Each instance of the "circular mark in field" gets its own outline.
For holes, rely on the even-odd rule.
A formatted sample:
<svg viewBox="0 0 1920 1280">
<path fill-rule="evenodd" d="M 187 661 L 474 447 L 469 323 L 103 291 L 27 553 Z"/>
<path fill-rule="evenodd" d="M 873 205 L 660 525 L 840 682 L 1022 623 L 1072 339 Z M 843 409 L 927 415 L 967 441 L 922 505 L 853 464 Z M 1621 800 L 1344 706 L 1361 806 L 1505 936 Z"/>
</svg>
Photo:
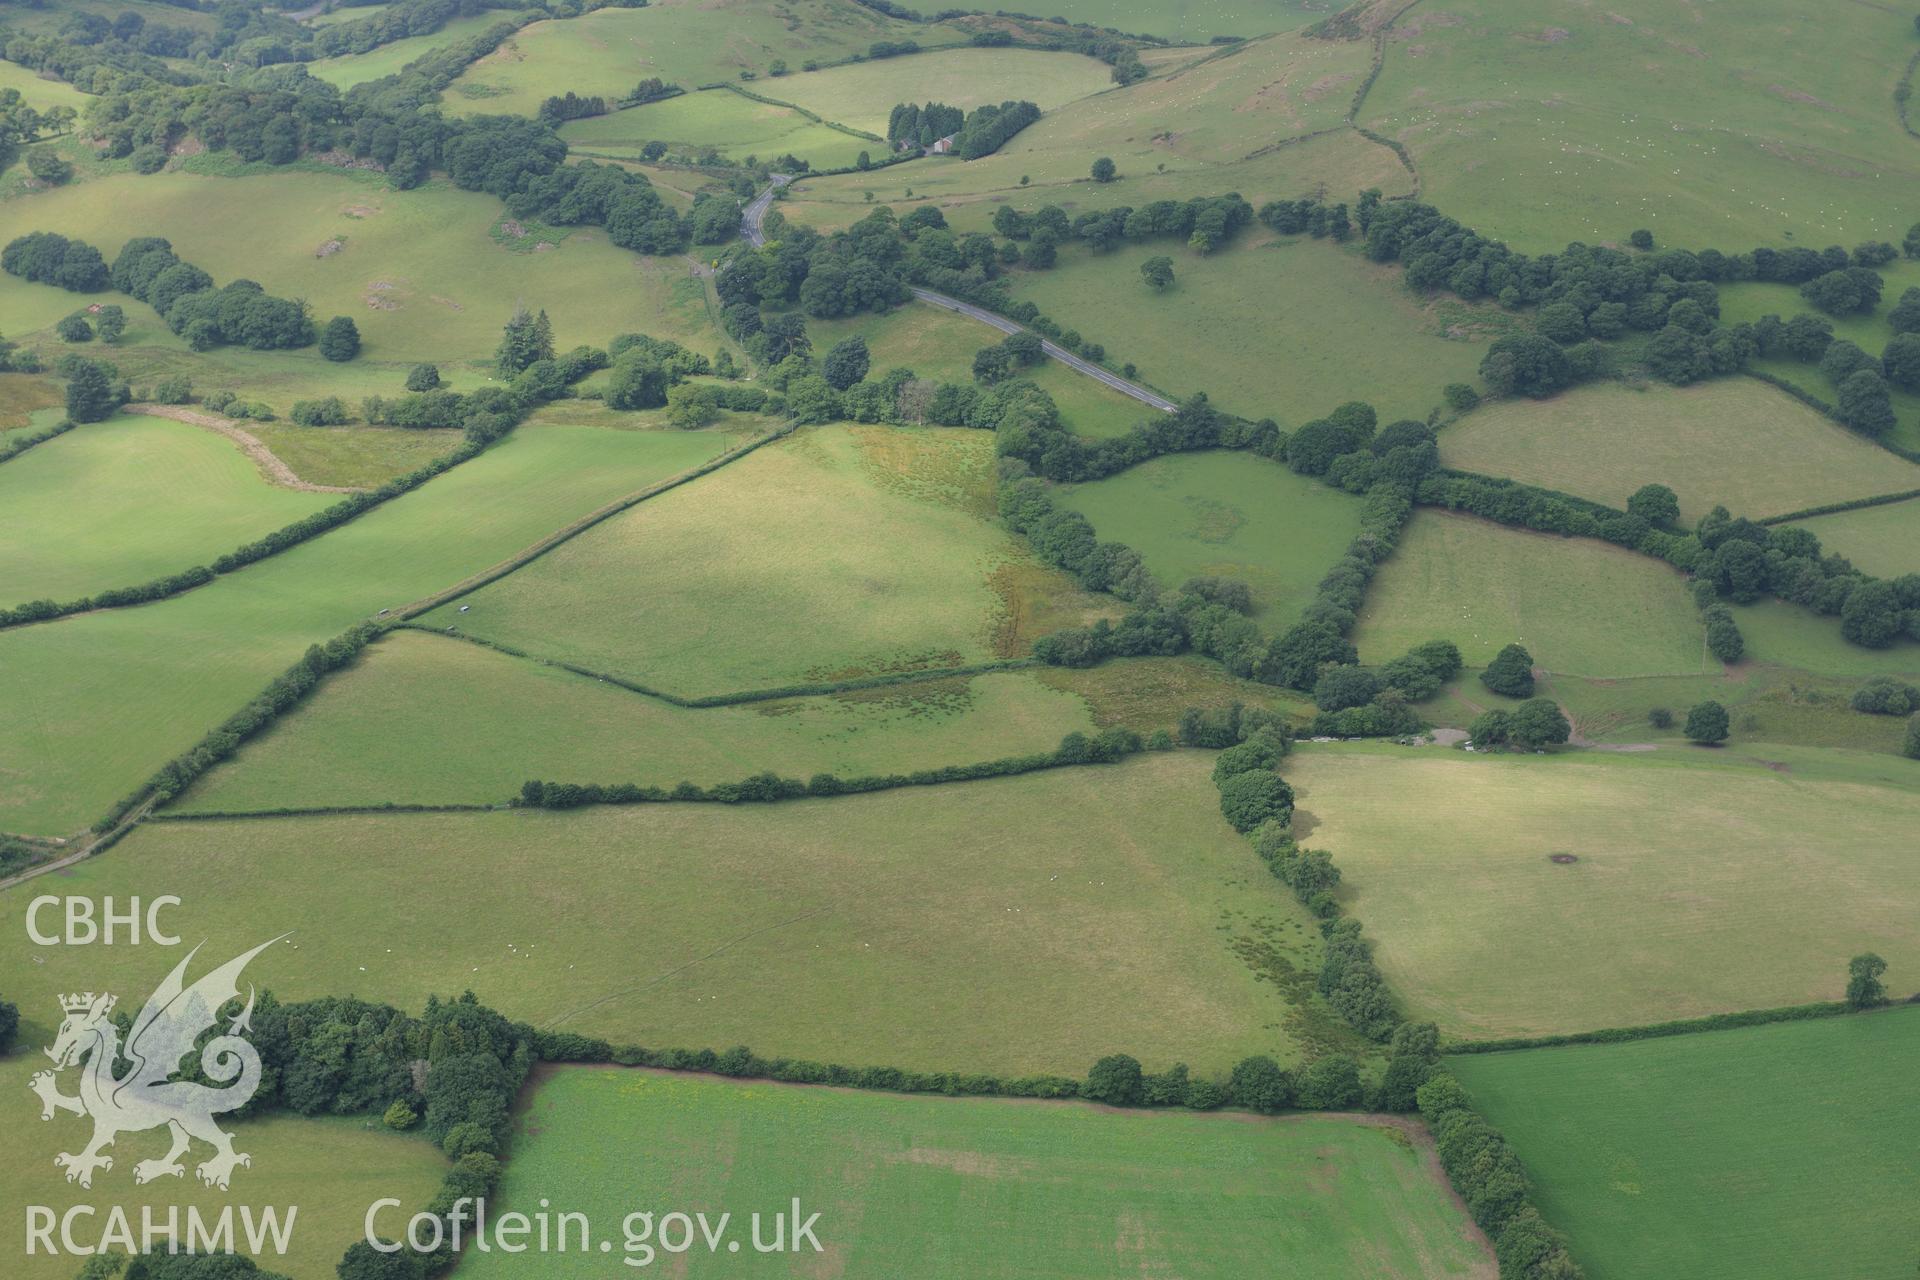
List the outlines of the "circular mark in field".
<svg viewBox="0 0 1920 1280">
<path fill-rule="evenodd" d="M 1558 852 L 1549 855 L 1549 861 L 1559 865 L 1569 865 L 1579 861 L 1577 855 L 1565 852 Z"/>
</svg>

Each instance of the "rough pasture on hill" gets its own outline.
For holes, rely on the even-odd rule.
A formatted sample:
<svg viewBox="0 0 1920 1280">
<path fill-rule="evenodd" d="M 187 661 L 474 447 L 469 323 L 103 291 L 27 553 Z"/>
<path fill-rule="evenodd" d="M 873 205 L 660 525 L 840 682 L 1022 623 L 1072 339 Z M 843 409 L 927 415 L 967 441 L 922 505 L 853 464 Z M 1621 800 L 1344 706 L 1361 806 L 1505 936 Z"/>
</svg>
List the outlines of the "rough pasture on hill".
<svg viewBox="0 0 1920 1280">
<path fill-rule="evenodd" d="M 991 522 L 991 437 L 966 429 L 833 427 L 803 430 L 700 482 L 605 523 L 526 569 L 427 616 L 424 622 L 689 697 L 961 667 L 1025 654 L 1034 605 L 1052 614 L 1047 631 L 1107 608 L 1055 573 L 1040 570 L 1029 553 Z"/>
<path fill-rule="evenodd" d="M 1257 205 L 1268 198 L 1293 198 L 1319 186 L 1344 194 L 1375 185 L 1390 194 L 1408 192 L 1408 175 L 1391 151 L 1341 126 L 1354 90 L 1367 72 L 1369 51 L 1358 42 L 1326 42 L 1284 35 L 1227 49 L 1146 80 L 1059 107 L 1019 134 L 996 154 L 969 162 L 941 158 L 877 172 L 805 180 L 793 193 L 791 216 L 814 224 L 840 225 L 862 216 L 869 189 L 877 200 L 933 199 L 957 225 L 984 227 L 998 202 L 1059 202 L 1073 211 L 1237 191 Z M 1115 160 L 1121 178 L 1113 185 L 1092 184 L 1088 176 L 1090 160 L 1103 154 Z"/>
<path fill-rule="evenodd" d="M 940 102 L 966 110 L 1007 101 L 1032 101 L 1045 112 L 1112 87 L 1110 68 L 1089 56 L 1028 49 L 988 49 L 960 48 L 859 63 L 788 76 L 758 86 L 766 96 L 793 103 L 824 119 L 884 137 L 892 107 L 903 102 Z M 881 158 L 885 144 L 875 150 L 874 159 Z"/>
<path fill-rule="evenodd" d="M 520 1207 L 543 1195 L 612 1221 L 629 1203 L 715 1199 L 769 1215 L 798 1195 L 808 1211 L 821 1210 L 818 1263 L 849 1279 L 963 1271 L 994 1275 L 1038 1267 L 1063 1280 L 1111 1276 L 1117 1266 L 1209 1278 L 1245 1275 L 1283 1257 L 1323 1276 L 1491 1277 L 1493 1262 L 1430 1172 L 1425 1148 L 1389 1122 L 1346 1116 L 1263 1118 L 1117 1112 L 1076 1104 L 903 1097 L 680 1077 L 615 1069 L 560 1069 L 538 1080 L 523 1118 L 502 1203 Z M 620 1192 L 585 1171 L 635 1149 L 655 1154 Z M 496 1255 L 462 1265 L 478 1277 L 512 1276 L 516 1268 Z M 602 1262 L 553 1258 L 556 1276 L 592 1275 Z M 1225 1231 L 1217 1215 L 1229 1204 L 1237 1228 Z"/>
<path fill-rule="evenodd" d="M 1269 631 L 1285 630 L 1311 599 L 1314 587 L 1359 530 L 1359 505 L 1355 499 L 1264 459 L 1225 451 L 1158 458 L 1106 479 L 1064 489 L 1060 504 L 1087 517 L 1101 538 L 1121 542 L 1138 551 L 1164 589 L 1175 592 L 1191 577 L 1218 577 L 1246 583 L 1252 592 L 1256 619 Z"/>
<path fill-rule="evenodd" d="M 201 564 L 337 500 L 324 494 L 297 492 L 269 484 L 239 449 L 214 433 L 180 423 L 129 415 L 69 432 L 0 469 L 0 598 L 12 605 L 43 598 L 69 599 L 107 588 L 130 586 Z"/>
<path fill-rule="evenodd" d="M 1849 956 L 1873 949 L 1910 974 L 1920 959 L 1909 921 L 1920 902 L 1920 881 L 1910 856 L 1912 824 L 1920 817 L 1920 784 L 1905 761 L 1885 756 L 1766 747 L 1736 755 L 1676 744 L 1647 752 L 1498 757 L 1375 746 L 1313 747 L 1290 759 L 1284 771 L 1309 819 L 1307 842 L 1332 852 L 1343 873 L 1340 897 L 1370 928 L 1382 970 L 1413 1012 L 1461 1038 L 1553 1034 L 1838 998 Z"/>
<path fill-rule="evenodd" d="M 418 1007 L 430 993 L 472 988 L 507 1015 L 620 1042 L 692 1048 L 749 1044 L 758 1052 L 908 1069 L 1081 1075 L 1103 1053 L 1130 1052 L 1156 1071 L 1181 1061 L 1211 1076 L 1256 1052 L 1290 1063 L 1329 1052 L 1369 1052 L 1313 992 L 1322 942 L 1310 918 L 1218 815 L 1207 753 L 1179 752 L 1001 779 L 769 805 L 659 804 L 577 810 L 149 822 L 119 846 L 127 855 L 82 862 L 62 886 L 78 894 L 174 892 L 195 903 L 211 945 L 249 945 L 266 921 L 327 922 L 257 960 L 258 981 L 287 999 L 344 992 Z M 47 952 L 40 982 L 118 981 L 138 952 L 119 955 Z M 449 909 L 423 916 L 411 893 L 368 890 L 404 881 L 462 885 Z M 18 932 L 32 884 L 0 893 L 0 923 Z M 18 952 L 0 961 L 0 989 L 20 987 Z"/>
<path fill-rule="evenodd" d="M 353 668 L 180 802 L 182 811 L 236 811 L 341 805 L 499 803 L 517 794 L 527 779 L 630 781 L 669 788 L 684 780 L 707 786 L 769 770 L 802 779 L 824 771 L 850 777 L 915 770 L 1053 750 L 1065 733 L 1095 730 L 1085 701 L 1024 671 L 934 680 L 820 697 L 698 709 L 683 708 L 526 659 L 412 630 L 383 637 Z"/>
<path fill-rule="evenodd" d="M 1072 21 L 1176 39 L 1203 42 L 1217 36 L 1247 37 L 1299 28 L 1340 8 L 1333 0 L 1057 0 L 1045 8 Z"/>
<path fill-rule="evenodd" d="M 551 251 L 516 252 L 492 234 L 506 216 L 496 197 L 445 186 L 394 192 L 377 175 L 275 171 L 267 178 L 209 176 L 185 171 L 143 177 L 129 173 L 76 183 L 23 200 L 0 201 L 0 242 L 46 228 L 96 245 L 110 260 L 131 237 L 156 234 L 170 240 L 178 254 L 222 281 L 252 278 L 279 295 L 304 298 L 317 316 L 350 315 L 363 335 L 363 361 L 387 363 L 380 386 L 370 385 L 362 363 L 329 367 L 313 349 L 226 361 L 230 384 L 195 378 L 202 386 L 249 385 L 259 366 L 302 366 L 335 395 L 396 394 L 410 362 L 487 360 L 517 302 L 549 311 L 560 350 L 581 343 L 605 344 L 616 332 L 642 331 L 711 352 L 721 340 L 708 319 L 704 291 L 682 259 L 639 257 L 609 243 L 599 228 L 556 229 Z M 49 326 L 77 307 L 79 295 L 9 277 L 0 293 L 0 332 L 14 339 Z M 188 349 L 145 304 L 109 291 L 84 299 L 118 303 L 128 310 L 130 342 L 188 356 Z M 236 200 L 244 202 L 252 217 L 232 219 Z"/>
<path fill-rule="evenodd" d="M 578 17 L 538 22 L 524 28 L 493 53 L 471 65 L 442 96 L 448 111 L 465 114 L 535 114 L 546 97 L 570 90 L 582 96 L 621 97 L 643 78 L 658 77 L 686 88 L 739 78 L 747 70 L 766 80 L 773 61 L 784 60 L 798 75 L 805 60 L 833 62 L 866 52 L 874 42 L 915 40 L 925 47 L 961 42 L 960 32 L 899 21 L 848 0 L 794 0 L 776 7 L 754 0 L 657 0 L 641 8 L 608 7 Z"/>
<path fill-rule="evenodd" d="M 1599 541 L 1534 533 L 1438 510 L 1416 511 L 1392 557 L 1383 565 L 1369 591 L 1354 638 L 1364 661 L 1383 662 L 1430 638 L 1441 637 L 1456 643 L 1470 666 L 1484 665 L 1506 644 L 1521 643 L 1546 670 L 1596 677 L 1700 674 L 1718 666 L 1704 650 L 1702 625 L 1680 574 L 1657 561 Z"/>
<path fill-rule="evenodd" d="M 392 41 L 360 54 L 347 54 L 306 64 L 309 74 L 346 90 L 358 84 L 397 74 L 408 64 L 432 52 L 477 36 L 511 16 L 508 10 L 490 10 L 467 16 L 450 18 L 434 33 Z M 340 12 L 356 14 L 363 10 L 354 9 Z"/>
<path fill-rule="evenodd" d="M 406 496 L 316 539 L 176 598 L 140 608 L 106 611 L 0 632 L 0 663 L 13 675 L 15 695 L 0 702 L 0 829 L 58 835 L 85 826 L 161 765 L 246 703 L 305 651 L 384 609 L 398 608 L 483 571 L 604 504 L 707 461 L 733 441 L 725 433 L 609 432 L 588 428 L 526 427 L 491 450 Z"/>
<path fill-rule="evenodd" d="M 1540 1209 L 1569 1232 L 1589 1276 L 1605 1278 L 1657 1273 L 1725 1280 L 1894 1280 L 1912 1269 L 1909 1209 L 1920 1188 L 1910 1156 L 1917 1139 L 1913 1110 L 1894 1102 L 1909 1092 L 1909 1065 L 1920 1042 L 1920 1010 L 1912 1009 L 1644 1041 L 1456 1057 L 1448 1062 L 1490 1120 L 1511 1139 L 1537 1185 Z"/>
<path fill-rule="evenodd" d="M 1387 33 L 1385 67 L 1363 106 L 1358 122 L 1408 146 L 1425 182 L 1424 195 L 1470 226 L 1528 251 L 1555 251 L 1570 240 L 1621 242 L 1635 228 L 1649 228 L 1661 243 L 1730 249 L 1777 242 L 1784 232 L 1809 245 L 1897 238 L 1911 222 L 1920 163 L 1890 98 L 1916 41 L 1910 13 L 1862 5 L 1811 5 L 1771 0 L 1740 6 L 1677 6 L 1658 0 L 1630 0 L 1604 7 L 1519 5 L 1506 0 L 1464 0 L 1435 11 L 1416 6 Z"/>
<path fill-rule="evenodd" d="M 1602 384 L 1580 388 L 1546 401 L 1517 400 L 1487 404 L 1442 431 L 1439 438 L 1444 465 L 1524 481 L 1623 509 L 1632 493 L 1647 483 L 1667 484 L 1680 499 L 1680 523 L 1689 528 L 1716 505 L 1756 519 L 1920 486 L 1920 470 L 1767 385 L 1749 379 L 1728 379 L 1687 388 Z"/>
<path fill-rule="evenodd" d="M 1509 322 L 1496 313 L 1445 302 L 1427 303 L 1403 290 L 1397 272 L 1370 264 L 1356 253 L 1304 237 L 1272 238 L 1255 226 L 1207 257 L 1162 241 L 1133 244 L 1101 255 L 1080 247 L 1066 252 L 1054 270 L 1018 272 L 1009 281 L 1012 293 L 1105 347 L 1111 360 L 1134 362 L 1143 378 L 1179 397 L 1203 390 L 1222 408 L 1252 419 L 1270 417 L 1289 427 L 1323 416 L 1340 403 L 1360 397 L 1376 406 L 1382 425 L 1403 418 L 1423 419 L 1442 404 L 1442 388 L 1452 382 L 1473 382 L 1489 337 Z M 1157 292 L 1142 281 L 1140 265 L 1159 254 L 1172 257 L 1176 282 Z M 1030 213 L 1046 200 L 1043 196 L 1011 200 L 1014 207 Z"/>
</svg>

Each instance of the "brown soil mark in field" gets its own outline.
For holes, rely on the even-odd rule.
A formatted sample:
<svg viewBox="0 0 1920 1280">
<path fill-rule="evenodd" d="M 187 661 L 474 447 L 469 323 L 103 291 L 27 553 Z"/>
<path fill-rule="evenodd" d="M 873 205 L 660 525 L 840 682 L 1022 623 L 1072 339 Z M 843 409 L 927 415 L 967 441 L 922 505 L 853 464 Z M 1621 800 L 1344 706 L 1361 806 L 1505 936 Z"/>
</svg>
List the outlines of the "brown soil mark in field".
<svg viewBox="0 0 1920 1280">
<path fill-rule="evenodd" d="M 1557 865 L 1570 865 L 1579 862 L 1579 856 L 1561 851 L 1548 855 L 1549 861 Z"/>
<path fill-rule="evenodd" d="M 316 247 L 313 255 L 317 258 L 328 258 L 340 252 L 344 247 L 344 241 L 336 237 L 327 240 Z"/>
<path fill-rule="evenodd" d="M 178 421 L 217 432 L 237 444 L 270 483 L 292 490 L 323 493 L 357 493 L 366 491 L 361 488 L 319 485 L 302 480 L 258 438 L 234 421 L 215 414 L 183 406 L 137 403 L 126 406 L 128 411 Z"/>
<path fill-rule="evenodd" d="M 1301 94 L 1303 101 L 1314 102 L 1322 98 L 1339 86 L 1349 83 L 1356 78 L 1355 73 L 1341 73 L 1322 76 L 1306 88 Z"/>
<path fill-rule="evenodd" d="M 1790 102 L 1811 105 L 1830 111 L 1835 109 L 1831 104 L 1803 91 L 1793 90 L 1778 84 L 1768 86 L 1769 92 Z"/>
</svg>

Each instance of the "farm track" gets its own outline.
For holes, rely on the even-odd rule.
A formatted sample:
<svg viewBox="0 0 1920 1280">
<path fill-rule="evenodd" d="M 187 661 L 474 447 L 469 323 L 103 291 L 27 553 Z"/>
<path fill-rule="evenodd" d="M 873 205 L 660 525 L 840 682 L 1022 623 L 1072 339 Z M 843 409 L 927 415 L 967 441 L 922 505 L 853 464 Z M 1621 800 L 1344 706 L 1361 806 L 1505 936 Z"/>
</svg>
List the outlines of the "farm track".
<svg viewBox="0 0 1920 1280">
<path fill-rule="evenodd" d="M 1046 355 L 1069 368 L 1143 404 L 1171 414 L 1178 406 L 1170 399 L 1117 375 L 1042 338 L 1041 345 Z M 917 300 L 973 319 L 1006 334 L 1026 332 L 1024 326 L 985 309 L 927 289 L 912 287 L 912 293 Z M 762 223 L 777 190 L 792 180 L 788 175 L 773 175 L 770 184 L 743 211 L 741 234 L 756 249 L 765 243 Z"/>
<path fill-rule="evenodd" d="M 274 485 L 291 490 L 306 492 L 346 494 L 366 492 L 364 488 L 320 485 L 303 480 L 261 440 L 232 420 L 219 415 L 182 406 L 147 403 L 134 403 L 126 406 L 126 411 L 177 421 L 211 430 L 232 440 L 255 464 L 265 478 Z"/>
</svg>

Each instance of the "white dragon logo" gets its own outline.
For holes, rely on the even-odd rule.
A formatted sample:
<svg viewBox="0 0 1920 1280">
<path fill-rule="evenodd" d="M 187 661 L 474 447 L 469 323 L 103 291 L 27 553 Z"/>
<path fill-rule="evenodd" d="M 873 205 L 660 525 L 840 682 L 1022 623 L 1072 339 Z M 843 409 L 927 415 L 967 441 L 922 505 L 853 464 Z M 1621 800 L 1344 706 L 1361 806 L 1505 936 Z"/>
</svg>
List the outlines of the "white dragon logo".
<svg viewBox="0 0 1920 1280">
<path fill-rule="evenodd" d="M 248 1030 L 255 997 L 249 985 L 246 1005 L 223 1033 L 209 1040 L 200 1051 L 199 1066 L 205 1077 L 224 1088 L 173 1078 L 204 1032 L 215 1027 L 221 1005 L 239 996 L 238 976 L 250 961 L 279 937 L 252 949 L 185 988 L 183 977 L 198 948 L 189 953 L 157 988 L 134 1021 L 123 1050 L 111 1013 L 116 997 L 92 992 L 60 997 L 64 1018 L 53 1046 L 45 1051 L 56 1066 L 33 1076 L 28 1085 L 42 1100 L 42 1120 L 51 1120 L 57 1110 L 93 1118 L 93 1137 L 80 1154 L 57 1154 L 54 1162 L 80 1187 L 90 1187 L 95 1169 L 112 1170 L 112 1158 L 101 1153 L 120 1134 L 167 1126 L 173 1144 L 164 1158 L 138 1161 L 134 1169 L 136 1184 L 185 1173 L 180 1160 L 195 1138 L 214 1146 L 214 1155 L 196 1168 L 201 1182 L 226 1190 L 234 1167 L 251 1163 L 249 1155 L 233 1150 L 233 1136 L 219 1128 L 212 1117 L 244 1106 L 256 1092 L 262 1072 L 258 1051 L 239 1034 Z M 58 1091 L 55 1072 L 79 1065 L 78 1096 L 65 1096 Z M 123 1057 L 133 1065 L 124 1075 L 115 1076 L 116 1062 Z"/>
</svg>

